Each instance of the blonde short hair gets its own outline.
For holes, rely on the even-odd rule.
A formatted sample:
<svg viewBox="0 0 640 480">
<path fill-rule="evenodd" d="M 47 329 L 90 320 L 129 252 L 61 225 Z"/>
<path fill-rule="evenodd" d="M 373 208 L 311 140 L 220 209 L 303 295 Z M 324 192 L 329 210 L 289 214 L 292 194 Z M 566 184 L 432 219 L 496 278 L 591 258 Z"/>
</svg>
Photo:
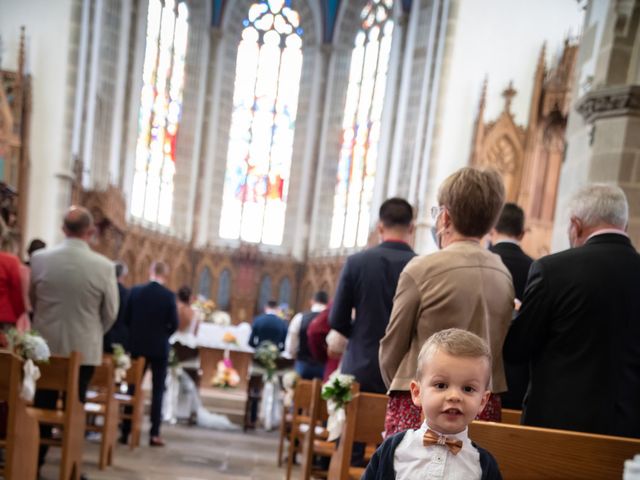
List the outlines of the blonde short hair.
<svg viewBox="0 0 640 480">
<path fill-rule="evenodd" d="M 485 358 L 488 363 L 489 372 L 491 371 L 492 359 L 491 351 L 486 341 L 481 338 L 477 335 L 468 331 L 456 328 L 450 328 L 438 332 L 430 336 L 423 345 L 418 356 L 416 372 L 416 380 L 420 380 L 422 376 L 423 368 L 430 358 L 438 351 L 442 351 L 452 356 L 472 358 Z"/>
<path fill-rule="evenodd" d="M 444 206 L 448 211 L 455 229 L 463 235 L 473 237 L 482 237 L 491 230 L 497 221 L 505 202 L 505 190 L 502 178 L 496 170 L 490 169 L 480 169 L 472 167 L 465 167 L 458 170 L 445 179 L 439 189 L 437 198 L 439 206 Z"/>
</svg>

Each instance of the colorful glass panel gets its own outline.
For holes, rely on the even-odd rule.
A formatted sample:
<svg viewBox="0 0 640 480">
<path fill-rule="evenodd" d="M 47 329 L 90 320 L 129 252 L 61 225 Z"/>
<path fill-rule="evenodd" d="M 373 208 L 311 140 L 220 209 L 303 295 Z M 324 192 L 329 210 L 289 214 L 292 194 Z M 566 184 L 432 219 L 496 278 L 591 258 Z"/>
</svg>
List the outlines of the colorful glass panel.
<svg viewBox="0 0 640 480">
<path fill-rule="evenodd" d="M 188 33 L 188 10 L 185 3 L 177 3 L 173 0 L 150 0 L 148 10 L 145 54 L 143 70 L 143 85 L 141 93 L 132 195 L 130 211 L 132 216 L 165 226 L 170 226 L 172 209 L 176 153 L 176 141 L 182 110 L 182 101 Z"/>
<path fill-rule="evenodd" d="M 390 14 L 394 3 L 390 0 L 370 0 L 361 12 L 361 28 L 356 35 L 353 47 L 342 127 L 341 149 L 339 154 L 330 239 L 330 248 L 362 246 L 366 245 L 369 233 L 370 213 L 374 187 L 380 135 L 380 128 L 394 24 Z"/>
<path fill-rule="evenodd" d="M 252 5 L 249 9 L 237 52 L 233 105 L 219 233 L 222 238 L 274 245 L 282 244 L 285 218 L 302 61 L 302 29 L 299 25 L 299 14 L 290 8 L 290 0 L 265 0 Z"/>
</svg>

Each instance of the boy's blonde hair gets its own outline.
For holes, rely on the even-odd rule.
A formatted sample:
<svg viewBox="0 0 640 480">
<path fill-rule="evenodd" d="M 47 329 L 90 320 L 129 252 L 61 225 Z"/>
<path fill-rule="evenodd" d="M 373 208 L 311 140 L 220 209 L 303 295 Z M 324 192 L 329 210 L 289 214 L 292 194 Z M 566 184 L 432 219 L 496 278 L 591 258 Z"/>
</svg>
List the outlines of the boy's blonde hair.
<svg viewBox="0 0 640 480">
<path fill-rule="evenodd" d="M 442 351 L 452 356 L 463 357 L 477 358 L 481 357 L 486 359 L 488 363 L 489 372 L 491 372 L 492 358 L 491 352 L 487 343 L 477 335 L 468 331 L 456 328 L 450 328 L 431 335 L 421 348 L 417 361 L 416 376 L 416 380 L 421 380 L 424 364 L 438 351 Z"/>
</svg>

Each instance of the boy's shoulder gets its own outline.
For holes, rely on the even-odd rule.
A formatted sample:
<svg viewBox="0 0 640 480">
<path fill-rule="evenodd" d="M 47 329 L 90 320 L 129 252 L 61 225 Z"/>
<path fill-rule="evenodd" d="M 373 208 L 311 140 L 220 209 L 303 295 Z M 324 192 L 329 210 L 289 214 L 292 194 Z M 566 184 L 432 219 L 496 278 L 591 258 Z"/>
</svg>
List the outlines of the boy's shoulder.
<svg viewBox="0 0 640 480">
<path fill-rule="evenodd" d="M 476 443 L 472 441 L 472 445 L 478 450 L 479 454 L 479 460 L 482 472 L 482 480 L 502 480 L 501 474 L 496 460 L 490 452 L 477 445 Z"/>
<path fill-rule="evenodd" d="M 389 480 L 395 478 L 394 463 L 394 458 L 395 450 L 405 437 L 406 430 L 387 437 L 378 448 L 371 459 L 362 477 L 362 480 Z"/>
</svg>

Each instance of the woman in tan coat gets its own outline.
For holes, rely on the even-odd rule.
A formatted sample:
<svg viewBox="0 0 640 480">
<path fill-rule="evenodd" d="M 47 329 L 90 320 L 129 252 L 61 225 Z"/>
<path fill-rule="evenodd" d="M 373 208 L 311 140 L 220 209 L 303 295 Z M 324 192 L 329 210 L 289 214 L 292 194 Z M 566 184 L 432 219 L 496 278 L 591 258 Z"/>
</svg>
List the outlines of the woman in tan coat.
<svg viewBox="0 0 640 480">
<path fill-rule="evenodd" d="M 501 407 L 499 393 L 507 390 L 502 357 L 502 346 L 512 316 L 514 293 L 510 274 L 498 256 L 481 247 L 481 239 L 493 227 L 503 206 L 505 194 L 502 180 L 498 172 L 467 167 L 455 172 L 444 181 L 438 193 L 438 206 L 432 210 L 435 227 L 434 237 L 441 250 L 433 254 L 417 257 L 407 264 L 400 277 L 389 324 L 380 345 L 379 356 L 381 372 L 390 394 L 385 427 L 388 435 L 411 428 L 419 428 L 422 422 L 420 407 L 412 403 L 409 387 L 411 380 L 415 378 L 418 354 L 423 344 L 433 333 L 450 328 L 461 328 L 476 334 L 488 342 L 493 357 L 492 374 L 492 395 L 481 418 L 491 420 L 499 420 Z"/>
</svg>

